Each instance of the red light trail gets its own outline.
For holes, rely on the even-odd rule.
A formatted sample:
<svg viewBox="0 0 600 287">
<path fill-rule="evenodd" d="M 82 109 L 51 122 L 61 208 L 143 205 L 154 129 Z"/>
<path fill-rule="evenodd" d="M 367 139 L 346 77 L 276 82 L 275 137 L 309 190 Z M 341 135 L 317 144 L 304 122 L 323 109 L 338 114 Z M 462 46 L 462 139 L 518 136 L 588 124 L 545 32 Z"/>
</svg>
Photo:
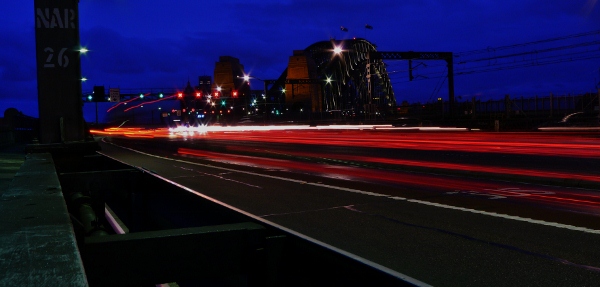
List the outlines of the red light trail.
<svg viewBox="0 0 600 287">
<path fill-rule="evenodd" d="M 147 104 L 150 104 L 162 101 L 168 99 L 176 97 L 174 96 L 168 96 L 163 98 L 151 101 L 144 102 L 139 104 L 135 106 L 130 107 L 126 109 L 124 109 L 124 112 L 126 112 L 132 109 L 140 107 Z"/>
<path fill-rule="evenodd" d="M 446 132 L 442 129 L 438 132 L 403 132 L 407 129 L 387 129 L 382 126 L 344 126 L 320 127 L 309 128 L 305 126 L 264 126 L 250 127 L 246 126 L 232 127 L 205 126 L 196 128 L 155 129 L 151 130 L 130 128 L 126 129 L 111 128 L 101 131 L 92 129 L 91 133 L 101 135 L 106 134 L 115 135 L 127 133 L 131 137 L 135 137 L 136 132 L 145 137 L 149 136 L 167 138 L 175 138 L 225 140 L 229 142 L 244 141 L 292 144 L 307 144 L 319 146 L 360 147 L 373 148 L 428 150 L 445 150 L 484 153 L 492 153 L 593 158 L 600 158 L 600 134 L 584 137 L 567 136 L 558 134 L 534 133 L 513 133 L 453 132 Z"/>
<path fill-rule="evenodd" d="M 546 190 L 514 188 L 514 184 L 498 182 L 492 184 L 475 180 L 466 180 L 458 178 L 439 177 L 423 174 L 406 174 L 388 170 L 378 170 L 355 167 L 310 163 L 227 154 L 184 148 L 178 148 L 178 154 L 183 155 L 199 157 L 210 160 L 234 164 L 268 168 L 278 168 L 285 171 L 296 171 L 322 175 L 327 177 L 350 180 L 382 182 L 386 182 L 406 186 L 425 187 L 430 188 L 455 190 L 451 193 L 486 196 L 490 199 L 517 198 L 528 201 L 541 202 L 558 206 L 570 206 L 574 208 L 580 208 L 588 212 L 600 213 L 600 196 L 589 192 L 576 192 L 572 191 L 564 192 L 550 187 Z"/>
<path fill-rule="evenodd" d="M 176 97 L 176 95 L 172 95 L 174 96 L 170 96 L 151 101 L 144 102 L 134 106 L 124 109 L 124 112 L 128 111 L 132 109 L 137 108 L 146 104 L 150 104 L 169 99 Z M 107 113 L 113 110 L 119 106 L 122 105 L 126 105 L 126 104 L 131 102 L 142 98 L 143 97 L 139 96 L 125 101 L 122 101 L 111 107 L 106 111 Z"/>
<path fill-rule="evenodd" d="M 521 167 L 499 167 L 492 163 L 488 165 L 446 162 L 439 160 L 419 160 L 338 153 L 324 153 L 318 151 L 321 146 L 373 148 L 430 151 L 459 151 L 473 153 L 507 154 L 596 159 L 600 158 L 599 134 L 583 136 L 540 133 L 513 133 L 453 132 L 407 132 L 401 129 L 395 130 L 379 126 L 368 128 L 355 126 L 345 129 L 294 127 L 263 127 L 212 127 L 144 130 L 146 129 L 107 129 L 103 131 L 92 131 L 98 135 L 118 135 L 135 138 L 163 138 L 193 140 L 215 140 L 225 147 L 226 152 L 251 154 L 256 153 L 331 160 L 352 163 L 383 164 L 391 169 L 373 169 L 342 165 L 319 164 L 210 152 L 192 149 L 179 148 L 178 154 L 201 157 L 206 159 L 237 164 L 292 170 L 342 179 L 386 182 L 406 186 L 424 186 L 429 188 L 450 190 L 454 193 L 472 196 L 486 196 L 491 199 L 516 198 L 527 201 L 544 202 L 551 205 L 576 207 L 597 214 L 600 209 L 600 195 L 586 191 L 563 191 L 559 189 L 537 190 L 516 189 L 509 183 L 494 183 L 445 177 L 441 178 L 425 174 L 414 173 L 409 176 L 401 172 L 402 166 L 419 167 L 435 172 L 436 169 L 458 171 L 464 174 L 483 173 L 517 177 L 523 175 L 556 180 L 582 181 L 600 183 L 600 171 L 593 166 L 585 172 L 558 171 Z M 239 142 L 298 144 L 315 146 L 308 151 L 278 148 L 278 145 L 269 145 L 265 149 L 236 144 Z"/>
</svg>

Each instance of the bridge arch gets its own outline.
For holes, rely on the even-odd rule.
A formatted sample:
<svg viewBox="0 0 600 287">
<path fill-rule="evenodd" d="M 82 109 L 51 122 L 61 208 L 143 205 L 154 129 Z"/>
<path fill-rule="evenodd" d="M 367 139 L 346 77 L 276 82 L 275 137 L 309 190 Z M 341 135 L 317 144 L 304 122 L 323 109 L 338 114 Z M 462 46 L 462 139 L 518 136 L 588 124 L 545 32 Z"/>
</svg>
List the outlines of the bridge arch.
<svg viewBox="0 0 600 287">
<path fill-rule="evenodd" d="M 285 87 L 285 103 L 288 108 L 302 106 L 306 107 L 311 106 L 313 112 L 324 111 L 339 111 L 345 113 L 363 114 L 367 116 L 391 113 L 396 105 L 395 97 L 385 65 L 382 59 L 371 59 L 369 55 L 376 52 L 376 46 L 364 39 L 331 40 L 313 43 L 304 50 L 295 51 L 289 62 L 288 67 L 274 84 L 281 88 Z M 337 52 L 333 51 L 336 47 L 342 50 Z"/>
</svg>

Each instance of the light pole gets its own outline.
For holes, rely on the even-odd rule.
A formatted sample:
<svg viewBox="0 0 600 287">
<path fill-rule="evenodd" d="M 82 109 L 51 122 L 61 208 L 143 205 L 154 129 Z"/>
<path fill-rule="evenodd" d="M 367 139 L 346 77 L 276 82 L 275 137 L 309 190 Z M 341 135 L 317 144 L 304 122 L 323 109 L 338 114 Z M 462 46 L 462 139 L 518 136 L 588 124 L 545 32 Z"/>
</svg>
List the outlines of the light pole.
<svg viewBox="0 0 600 287">
<path fill-rule="evenodd" d="M 248 75 L 244 75 L 243 77 L 244 81 L 250 83 L 250 79 L 255 79 L 260 81 L 264 83 L 263 93 L 262 96 L 264 101 L 263 122 L 266 122 L 267 110 L 266 98 L 267 92 L 267 83 L 266 81 L 259 78 Z M 237 76 L 238 78 L 240 77 L 238 76 Z"/>
</svg>

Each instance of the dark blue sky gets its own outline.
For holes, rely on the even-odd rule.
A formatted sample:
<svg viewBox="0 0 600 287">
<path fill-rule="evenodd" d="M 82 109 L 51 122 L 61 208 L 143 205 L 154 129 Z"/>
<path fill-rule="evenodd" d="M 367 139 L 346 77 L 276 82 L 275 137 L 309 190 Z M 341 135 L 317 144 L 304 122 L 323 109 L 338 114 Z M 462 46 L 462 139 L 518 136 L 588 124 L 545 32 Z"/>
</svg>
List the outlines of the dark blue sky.
<svg viewBox="0 0 600 287">
<path fill-rule="evenodd" d="M 574 94 L 595 91 L 600 79 L 600 9 L 597 0 L 507 0 L 499 1 L 477 0 L 411 0 L 361 1 L 225 0 L 215 1 L 175 0 L 171 1 L 81 0 L 79 5 L 81 43 L 91 51 L 82 59 L 82 75 L 89 80 L 83 84 L 83 92 L 90 91 L 94 85 L 125 88 L 183 88 L 189 78 L 194 85 L 199 75 L 212 75 L 215 63 L 221 55 L 238 57 L 248 73 L 263 79 L 277 78 L 285 68 L 293 50 L 302 50 L 316 41 L 361 37 L 373 42 L 380 51 L 446 51 L 455 53 L 456 95 L 464 100 L 476 97 L 483 100 L 499 98 L 507 94 L 514 96 L 546 96 L 550 94 Z M 0 111 L 13 106 L 29 115 L 37 116 L 37 103 L 33 0 L 23 1 L 2 1 L 0 8 L 5 14 L 0 20 L 0 38 Z M 416 81 L 407 81 L 407 62 L 394 61 L 387 63 L 398 102 L 426 102 L 440 97 L 447 98 L 447 84 L 444 80 L 445 68 L 443 62 L 414 62 Z M 340 26 L 348 27 L 348 32 L 341 32 Z M 364 29 L 365 24 L 372 25 L 372 30 Z"/>
</svg>

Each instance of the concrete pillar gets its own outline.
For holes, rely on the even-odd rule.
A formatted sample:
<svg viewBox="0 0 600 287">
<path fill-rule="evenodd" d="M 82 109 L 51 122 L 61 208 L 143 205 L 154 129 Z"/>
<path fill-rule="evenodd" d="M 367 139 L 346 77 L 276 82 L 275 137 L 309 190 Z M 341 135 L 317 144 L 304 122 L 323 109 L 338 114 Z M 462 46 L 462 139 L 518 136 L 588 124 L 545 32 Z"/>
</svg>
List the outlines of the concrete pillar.
<svg viewBox="0 0 600 287">
<path fill-rule="evenodd" d="M 36 60 L 38 91 L 38 103 L 40 126 L 39 142 L 43 144 L 81 141 L 85 140 L 84 123 L 82 108 L 81 89 L 81 78 L 79 29 L 78 0 L 34 0 L 34 7 L 36 50 Z"/>
</svg>

